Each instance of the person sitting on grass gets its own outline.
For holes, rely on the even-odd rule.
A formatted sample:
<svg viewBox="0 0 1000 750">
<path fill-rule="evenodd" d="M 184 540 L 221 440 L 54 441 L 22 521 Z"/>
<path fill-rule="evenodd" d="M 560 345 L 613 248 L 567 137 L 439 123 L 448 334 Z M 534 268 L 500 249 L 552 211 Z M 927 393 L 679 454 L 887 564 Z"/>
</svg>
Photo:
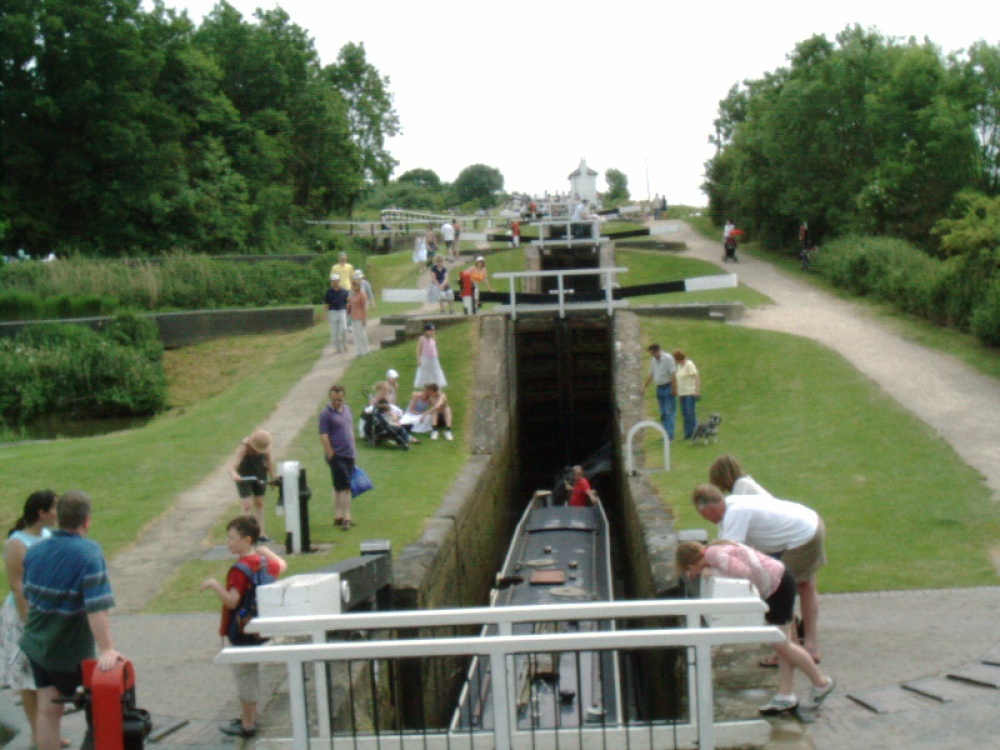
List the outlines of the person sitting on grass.
<svg viewBox="0 0 1000 750">
<path fill-rule="evenodd" d="M 822 675 L 809 653 L 792 640 L 790 632 L 796 594 L 795 579 L 780 561 L 745 545 L 725 540 L 717 540 L 707 547 L 697 542 L 683 542 L 678 545 L 676 556 L 678 569 L 691 578 L 717 573 L 723 576 L 747 580 L 752 582 L 769 608 L 765 615 L 766 622 L 776 626 L 784 633 L 786 639 L 773 645 L 778 656 L 779 678 L 779 689 L 769 702 L 759 709 L 761 715 L 777 715 L 797 709 L 800 703 L 794 693 L 794 668 L 802 671 L 812 682 L 810 708 L 817 708 L 835 688 L 835 679 Z"/>
<path fill-rule="evenodd" d="M 452 431 L 452 412 L 446 395 L 436 383 L 430 383 L 421 391 L 414 392 L 406 411 L 399 423 L 412 432 L 418 433 L 431 432 L 431 440 L 437 440 L 440 428 L 445 429 L 445 438 L 450 441 L 454 439 Z"/>
<path fill-rule="evenodd" d="M 242 564 L 257 573 L 264 565 L 272 577 L 276 578 L 286 570 L 288 563 L 266 546 L 260 545 L 260 528 L 252 516 L 239 516 L 227 523 L 227 545 L 230 553 L 238 557 L 237 564 L 230 567 L 224 587 L 214 578 L 206 579 L 200 586 L 199 591 L 212 590 L 217 594 L 223 604 L 220 625 L 220 635 L 226 637 L 230 632 L 230 620 L 253 583 L 238 566 Z M 257 734 L 256 715 L 260 689 L 258 664 L 233 664 L 233 672 L 241 707 L 241 717 L 219 727 L 220 731 L 226 735 L 249 739 Z"/>
</svg>

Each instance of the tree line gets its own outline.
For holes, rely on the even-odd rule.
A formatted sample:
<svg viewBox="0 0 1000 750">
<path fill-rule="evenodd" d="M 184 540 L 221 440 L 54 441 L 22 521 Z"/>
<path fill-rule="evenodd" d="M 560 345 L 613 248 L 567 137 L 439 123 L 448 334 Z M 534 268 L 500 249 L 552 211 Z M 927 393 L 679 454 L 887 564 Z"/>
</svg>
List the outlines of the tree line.
<svg viewBox="0 0 1000 750">
<path fill-rule="evenodd" d="M 104 255 L 150 254 L 179 249 L 207 252 L 266 252 L 284 248 L 298 237 L 302 220 L 350 211 L 369 184 L 386 183 L 395 165 L 385 140 L 400 131 L 388 80 L 367 59 L 363 44 L 345 44 L 335 61 L 324 66 L 309 35 L 281 9 L 257 11 L 251 21 L 223 1 L 198 25 L 158 0 L 146 11 L 138 0 L 5 0 L 0 6 L 0 245 L 7 256 L 22 248 L 37 257 L 52 251 Z"/>
<path fill-rule="evenodd" d="M 942 243 L 941 220 L 963 217 L 975 195 L 993 202 L 1000 192 L 1000 48 L 980 41 L 961 52 L 945 55 L 931 41 L 897 40 L 853 25 L 831 40 L 819 35 L 797 44 L 786 67 L 734 86 L 720 105 L 711 140 L 717 152 L 707 163 L 705 185 L 711 214 L 718 223 L 729 217 L 756 238 L 778 246 L 794 243 L 800 222 L 807 221 L 815 238 L 855 233 L 902 237 L 933 253 L 955 252 Z"/>
</svg>

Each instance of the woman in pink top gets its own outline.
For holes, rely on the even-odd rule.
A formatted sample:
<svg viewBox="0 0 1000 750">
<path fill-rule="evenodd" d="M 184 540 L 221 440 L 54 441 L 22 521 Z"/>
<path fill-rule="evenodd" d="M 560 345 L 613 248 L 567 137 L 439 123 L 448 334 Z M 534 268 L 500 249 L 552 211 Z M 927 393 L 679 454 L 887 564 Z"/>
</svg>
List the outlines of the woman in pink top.
<svg viewBox="0 0 1000 750">
<path fill-rule="evenodd" d="M 347 305 L 347 311 L 351 321 L 356 354 L 357 358 L 371 353 L 366 327 L 369 302 L 360 279 L 354 279 Z"/>
<path fill-rule="evenodd" d="M 448 384 L 439 360 L 436 339 L 436 326 L 432 323 L 425 323 L 424 332 L 418 339 L 416 351 L 417 371 L 414 383 L 414 388 L 422 388 L 427 385 L 433 383 L 443 388 Z"/>
<path fill-rule="evenodd" d="M 785 641 L 773 644 L 778 656 L 779 676 L 779 690 L 768 703 L 759 709 L 762 715 L 775 715 L 794 710 L 798 707 L 799 702 L 794 693 L 794 668 L 802 671 L 812 682 L 810 707 L 815 708 L 833 691 L 835 684 L 834 678 L 823 676 L 808 652 L 790 639 L 790 626 L 793 616 L 796 591 L 795 579 L 780 561 L 745 545 L 718 539 L 707 547 L 697 542 L 683 542 L 677 546 L 677 568 L 690 577 L 715 573 L 726 577 L 744 579 L 753 583 L 769 608 L 764 618 L 767 622 L 780 628 L 786 637 Z"/>
</svg>

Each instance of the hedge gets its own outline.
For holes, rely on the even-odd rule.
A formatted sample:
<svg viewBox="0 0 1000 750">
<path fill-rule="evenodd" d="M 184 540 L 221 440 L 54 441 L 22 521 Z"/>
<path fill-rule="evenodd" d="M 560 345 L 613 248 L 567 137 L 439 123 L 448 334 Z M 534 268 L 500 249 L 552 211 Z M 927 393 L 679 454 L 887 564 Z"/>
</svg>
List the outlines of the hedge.
<svg viewBox="0 0 1000 750">
<path fill-rule="evenodd" d="M 849 236 L 829 242 L 815 258 L 813 268 L 833 283 L 856 294 L 889 303 L 900 310 L 945 326 L 972 333 L 988 346 L 1000 345 L 1000 288 L 1000 249 L 974 251 L 945 260 L 935 258 L 904 240 L 884 237 Z"/>
<path fill-rule="evenodd" d="M 12 339 L 0 339 L 0 419 L 8 426 L 19 426 L 43 416 L 57 416 L 71 418 L 98 418 L 151 415 L 165 408 L 167 392 L 166 379 L 162 365 L 162 349 L 154 323 L 127 315 L 118 316 L 102 334 L 82 326 L 58 324 L 44 324 L 27 328 Z"/>
</svg>

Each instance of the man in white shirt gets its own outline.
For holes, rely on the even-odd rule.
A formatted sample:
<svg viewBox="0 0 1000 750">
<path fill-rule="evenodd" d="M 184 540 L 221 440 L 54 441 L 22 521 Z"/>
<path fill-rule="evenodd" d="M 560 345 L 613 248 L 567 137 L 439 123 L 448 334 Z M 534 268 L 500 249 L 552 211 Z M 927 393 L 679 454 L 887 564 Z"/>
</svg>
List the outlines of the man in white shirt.
<svg viewBox="0 0 1000 750">
<path fill-rule="evenodd" d="M 455 243 L 455 230 L 454 225 L 449 221 L 447 221 L 441 225 L 440 230 L 446 249 L 448 257 L 451 260 L 455 258 L 457 254 L 454 247 Z"/>
<path fill-rule="evenodd" d="M 826 565 L 825 544 L 825 526 L 816 511 L 798 503 L 777 499 L 768 495 L 730 495 L 726 498 L 715 485 L 705 484 L 695 488 L 692 499 L 696 509 L 702 517 L 718 525 L 720 539 L 742 543 L 781 559 L 796 580 L 800 600 L 804 630 L 803 646 L 818 662 L 818 590 L 816 578 L 819 569 Z"/>
<path fill-rule="evenodd" d="M 643 387 L 644 394 L 651 382 L 655 382 L 661 421 L 670 441 L 674 441 L 675 429 L 676 405 L 676 396 L 673 392 L 673 378 L 677 367 L 673 356 L 662 349 L 659 344 L 654 343 L 648 347 L 651 358 L 650 372 L 645 381 Z"/>
</svg>

